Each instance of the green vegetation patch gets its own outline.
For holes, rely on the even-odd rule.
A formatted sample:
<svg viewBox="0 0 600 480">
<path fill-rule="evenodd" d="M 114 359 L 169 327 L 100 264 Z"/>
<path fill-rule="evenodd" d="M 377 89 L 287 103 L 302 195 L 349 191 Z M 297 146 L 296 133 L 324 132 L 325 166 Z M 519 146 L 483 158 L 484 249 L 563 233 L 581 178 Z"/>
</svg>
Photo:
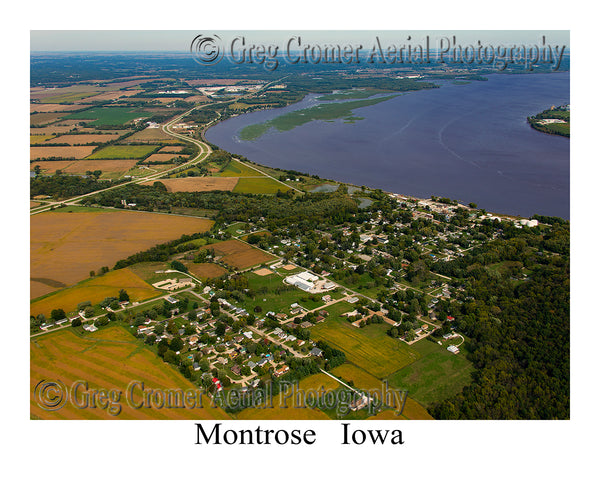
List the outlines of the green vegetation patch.
<svg viewBox="0 0 600 480">
<path fill-rule="evenodd" d="M 316 340 L 323 340 L 332 346 L 343 351 L 348 361 L 360 367 L 377 378 L 384 378 L 396 371 L 412 363 L 421 356 L 418 352 L 402 342 L 393 339 L 386 334 L 389 324 L 373 324 L 360 328 L 354 326 L 344 318 L 331 314 L 327 320 L 311 328 L 311 339 Z"/>
<path fill-rule="evenodd" d="M 398 95 L 390 95 L 379 98 L 322 104 L 316 106 L 291 112 L 277 117 L 261 124 L 250 125 L 241 130 L 240 134 L 240 138 L 245 141 L 255 140 L 262 136 L 272 127 L 281 132 L 291 130 L 296 127 L 315 120 L 333 120 L 342 118 L 350 123 L 360 118 L 351 116 L 355 109 L 371 106 L 396 97 Z"/>
<path fill-rule="evenodd" d="M 147 118 L 153 115 L 152 114 L 139 109 L 124 107 L 96 107 L 84 111 L 73 113 L 63 118 L 72 119 L 90 120 L 90 124 L 95 126 L 106 125 L 123 125 L 137 118 Z"/>
<path fill-rule="evenodd" d="M 348 90 L 339 91 L 334 93 L 323 95 L 317 98 L 317 100 L 322 101 L 334 101 L 341 100 L 360 99 L 364 99 L 380 93 L 390 93 L 386 90 L 376 89 L 352 89 Z"/>
<path fill-rule="evenodd" d="M 466 354 L 462 351 L 456 355 L 446 350 L 448 344 L 440 345 L 427 340 L 422 340 L 411 346 L 421 354 L 421 358 L 390 376 L 388 380 L 390 387 L 409 391 L 409 395 L 426 406 L 439 402 L 461 392 L 463 388 L 471 382 L 471 374 L 474 370 L 472 363 L 466 359 Z"/>
<path fill-rule="evenodd" d="M 254 176 L 259 177 L 264 175 L 255 169 L 251 168 L 236 160 L 231 160 L 233 161 L 229 162 L 222 172 L 214 176 L 229 177 L 239 177 Z"/>
<path fill-rule="evenodd" d="M 255 178 L 240 178 L 233 191 L 237 193 L 267 194 L 274 194 L 279 191 L 284 192 L 288 191 L 290 188 L 270 178 L 264 177 L 259 177 Z"/>
<path fill-rule="evenodd" d="M 138 159 L 143 158 L 153 152 L 158 148 L 156 145 L 110 145 L 95 152 L 86 158 L 89 159 Z"/>
</svg>

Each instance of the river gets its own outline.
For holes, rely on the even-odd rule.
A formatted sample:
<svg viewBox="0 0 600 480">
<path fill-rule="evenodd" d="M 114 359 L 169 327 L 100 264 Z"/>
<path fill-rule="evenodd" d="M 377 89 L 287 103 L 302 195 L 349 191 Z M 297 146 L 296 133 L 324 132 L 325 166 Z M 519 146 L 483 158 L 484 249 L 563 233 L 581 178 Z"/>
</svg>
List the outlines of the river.
<svg viewBox="0 0 600 480">
<path fill-rule="evenodd" d="M 240 141 L 239 132 L 245 126 L 263 122 L 287 112 L 317 105 L 319 95 L 311 94 L 296 104 L 283 108 L 248 113 L 221 122 L 207 131 L 206 139 L 226 150 L 243 155 L 259 164 L 315 174 L 322 177 L 424 198 L 434 195 L 475 203 L 491 212 L 529 216 L 535 213 L 569 218 L 569 188 L 570 172 L 569 139 L 534 131 L 525 119 L 553 105 L 569 104 L 570 77 L 568 73 L 491 75 L 488 81 L 475 81 L 465 85 L 443 82 L 441 88 L 406 93 L 388 101 L 355 110 L 354 115 L 365 118 L 354 123 L 345 123 L 341 119 L 329 122 L 314 121 L 285 132 L 272 130 L 254 141 Z"/>
</svg>

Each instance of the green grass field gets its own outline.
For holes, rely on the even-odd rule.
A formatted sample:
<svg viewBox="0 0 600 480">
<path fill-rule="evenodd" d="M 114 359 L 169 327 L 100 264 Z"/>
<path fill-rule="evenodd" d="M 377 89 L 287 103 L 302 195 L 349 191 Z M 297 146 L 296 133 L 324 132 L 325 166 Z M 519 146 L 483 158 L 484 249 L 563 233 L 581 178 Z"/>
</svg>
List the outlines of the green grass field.
<svg viewBox="0 0 600 480">
<path fill-rule="evenodd" d="M 232 160 L 226 167 L 222 172 L 214 176 L 229 177 L 239 177 L 254 176 L 259 177 L 263 176 L 261 173 L 254 169 L 247 166 L 240 162 L 236 160 Z"/>
<path fill-rule="evenodd" d="M 68 119 L 92 120 L 89 123 L 96 126 L 103 125 L 123 125 L 137 118 L 147 118 L 151 116 L 151 113 L 138 109 L 127 107 L 96 107 L 84 111 L 73 113 L 63 118 Z"/>
<path fill-rule="evenodd" d="M 153 145 L 110 145 L 99 150 L 87 157 L 87 159 L 140 159 L 160 147 Z"/>
<path fill-rule="evenodd" d="M 68 93 L 65 93 L 44 98 L 40 100 L 40 103 L 46 104 L 61 103 L 70 103 L 76 101 L 81 100 L 85 98 L 97 95 L 100 92 L 84 92 L 86 93 L 78 92 L 72 92 Z"/>
<path fill-rule="evenodd" d="M 475 370 L 471 363 L 467 360 L 464 351 L 454 355 L 446 350 L 447 343 L 442 346 L 426 340 L 422 340 L 412 345 L 412 348 L 420 354 L 421 358 L 411 364 L 389 376 L 388 380 L 390 387 L 408 390 L 410 396 L 426 406 L 442 400 L 460 392 L 462 388 L 471 382 L 471 373 Z"/>
<path fill-rule="evenodd" d="M 255 178 L 240 178 L 233 191 L 237 193 L 267 194 L 274 194 L 278 191 L 284 192 L 289 190 L 289 188 L 282 184 L 266 177 L 259 177 Z"/>
<path fill-rule="evenodd" d="M 419 358 L 420 354 L 409 346 L 390 337 L 385 333 L 390 326 L 386 324 L 372 324 L 362 328 L 353 327 L 345 318 L 340 317 L 332 312 L 327 320 L 311 328 L 311 339 L 316 340 L 324 340 L 332 346 L 345 352 L 348 361 L 362 368 L 377 378 L 382 379 L 396 371 L 410 364 Z M 337 305 L 347 303 L 340 301 Z M 332 311 L 330 306 L 327 311 Z"/>
</svg>

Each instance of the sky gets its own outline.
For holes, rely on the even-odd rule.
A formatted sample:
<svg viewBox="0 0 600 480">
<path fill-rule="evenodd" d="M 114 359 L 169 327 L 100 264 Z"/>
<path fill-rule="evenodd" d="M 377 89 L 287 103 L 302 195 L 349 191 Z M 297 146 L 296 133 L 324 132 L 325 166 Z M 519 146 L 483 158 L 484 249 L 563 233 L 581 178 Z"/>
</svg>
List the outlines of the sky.
<svg viewBox="0 0 600 480">
<path fill-rule="evenodd" d="M 429 30 L 395 31 L 386 30 L 376 31 L 359 31 L 275 30 L 195 31 L 185 30 L 175 31 L 157 30 L 153 31 L 137 30 L 30 30 L 30 52 L 88 51 L 188 51 L 192 39 L 199 34 L 208 35 L 218 34 L 224 41 L 229 41 L 238 36 L 244 36 L 247 43 L 277 44 L 282 45 L 292 36 L 301 36 L 303 42 L 322 43 L 332 42 L 346 44 L 363 43 L 370 46 L 377 35 L 383 43 L 389 44 L 420 43 L 429 35 L 432 49 L 439 46 L 440 38 L 445 37 L 450 39 L 455 34 L 457 44 L 476 44 L 479 39 L 483 44 L 500 45 L 525 44 L 541 44 L 542 36 L 546 36 L 546 44 L 570 46 L 569 30 L 515 30 L 511 31 L 495 30 Z"/>
</svg>

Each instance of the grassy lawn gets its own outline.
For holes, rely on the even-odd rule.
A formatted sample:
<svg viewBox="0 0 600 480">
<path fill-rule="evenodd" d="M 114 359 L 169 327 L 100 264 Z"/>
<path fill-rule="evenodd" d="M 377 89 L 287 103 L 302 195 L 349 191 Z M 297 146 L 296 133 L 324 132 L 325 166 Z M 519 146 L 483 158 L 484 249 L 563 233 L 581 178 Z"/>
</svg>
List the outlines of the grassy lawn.
<svg viewBox="0 0 600 480">
<path fill-rule="evenodd" d="M 233 191 L 237 193 L 269 194 L 274 194 L 280 191 L 285 192 L 290 188 L 270 178 L 264 177 L 257 177 L 255 178 L 240 178 Z"/>
<path fill-rule="evenodd" d="M 422 340 L 412 345 L 412 348 L 420 354 L 421 358 L 411 364 L 389 376 L 388 380 L 390 387 L 408 390 L 410 396 L 426 406 L 442 400 L 460 392 L 462 388 L 470 383 L 474 368 L 462 351 L 457 355 L 448 352 L 445 347 L 426 340 Z"/>
<path fill-rule="evenodd" d="M 252 298 L 248 298 L 243 301 L 243 306 L 249 312 L 253 312 L 256 306 L 261 306 L 263 315 L 269 311 L 290 314 L 290 307 L 293 303 L 297 303 L 310 310 L 325 304 L 321 300 L 321 296 L 317 296 L 318 301 L 312 301 L 309 294 L 294 287 L 289 290 L 277 293 L 276 288 L 281 286 L 288 285 L 283 283 L 283 278 L 273 273 L 269 275 L 262 276 L 252 273 L 247 273 L 244 275 L 248 278 L 250 289 L 257 291 L 263 287 L 269 290 L 265 293 L 258 293 Z"/>
<path fill-rule="evenodd" d="M 128 159 L 132 158 L 134 159 L 141 158 L 159 148 L 155 145 L 111 145 L 99 150 L 87 157 L 87 159 Z"/>
<path fill-rule="evenodd" d="M 332 346 L 345 352 L 348 361 L 362 368 L 373 376 L 381 379 L 419 359 L 420 354 L 409 346 L 390 337 L 385 333 L 390 326 L 386 324 L 372 324 L 362 328 L 353 327 L 345 318 L 340 317 L 333 313 L 347 302 L 341 302 L 325 309 L 331 312 L 327 320 L 311 328 L 311 339 L 316 340 L 324 340 Z"/>
</svg>

